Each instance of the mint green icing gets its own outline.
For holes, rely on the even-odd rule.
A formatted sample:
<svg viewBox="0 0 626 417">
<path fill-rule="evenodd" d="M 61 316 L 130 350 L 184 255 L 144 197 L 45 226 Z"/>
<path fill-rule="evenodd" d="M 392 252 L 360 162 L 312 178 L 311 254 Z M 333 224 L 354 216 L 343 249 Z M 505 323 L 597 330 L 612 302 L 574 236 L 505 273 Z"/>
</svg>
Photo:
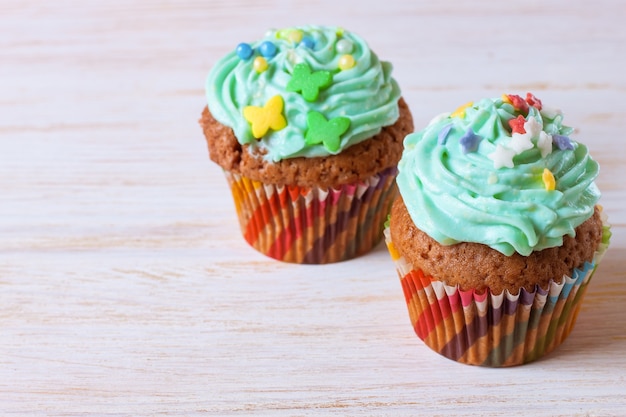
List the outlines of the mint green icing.
<svg viewBox="0 0 626 417">
<path fill-rule="evenodd" d="M 562 245 L 563 235 L 575 236 L 575 229 L 592 215 L 600 194 L 594 182 L 599 170 L 598 164 L 590 157 L 587 147 L 572 140 L 573 150 L 562 150 L 553 143 L 544 158 L 534 137 L 532 147 L 513 156 L 514 167 L 494 167 L 494 153 L 497 146 L 510 147 L 512 136 L 508 121 L 522 114 L 528 121 L 532 116 L 547 135 L 569 135 L 574 130 L 562 124 L 562 114 L 558 111 L 530 107 L 526 114 L 500 99 L 484 99 L 465 109 L 465 116 L 443 115 L 432 121 L 424 130 L 408 135 L 404 142 L 405 149 L 399 165 L 397 183 L 409 213 L 416 226 L 443 245 L 449 245 L 460 242 L 475 242 L 484 244 L 508 256 L 516 252 L 526 257 L 534 251 Z M 459 140 L 470 129 L 481 138 L 476 151 L 463 153 Z M 550 170 L 556 180 L 556 189 L 547 190 L 541 177 L 545 168 Z M 438 137 L 441 130 L 452 124 L 443 145 Z"/>
<path fill-rule="evenodd" d="M 246 60 L 242 59 L 233 51 L 217 62 L 208 75 L 206 86 L 206 92 L 209 109 L 217 121 L 232 128 L 239 142 L 250 146 L 253 151 L 257 150 L 271 161 L 302 156 L 315 157 L 337 154 L 349 147 L 379 133 L 383 127 L 395 123 L 399 116 L 398 101 L 400 97 L 400 90 L 395 80 L 391 77 L 392 67 L 390 63 L 382 61 L 371 51 L 363 39 L 356 34 L 336 28 L 316 26 L 292 28 L 301 31 L 302 35 L 313 40 L 313 49 L 303 43 L 290 40 L 289 29 L 268 32 L 264 39 L 249 44 L 254 50 L 253 56 Z M 287 126 L 279 130 L 269 130 L 259 141 L 253 137 L 250 124 L 243 116 L 243 109 L 249 105 L 261 107 L 274 95 L 281 95 L 284 101 L 283 113 L 287 120 Z M 349 128 L 341 136 L 337 150 L 330 150 L 321 143 L 308 143 L 305 139 L 307 128 L 307 114 L 311 111 L 320 112 L 328 121 L 338 117 L 344 117 L 350 120 Z M 300 92 L 286 90 L 287 85 L 291 79 L 296 64 L 306 62 L 313 71 L 327 70 L 333 75 L 331 84 L 320 89 L 314 101 L 307 101 Z M 268 69 L 259 73 L 253 68 L 254 59 L 260 55 L 258 47 L 264 41 L 272 41 L 278 50 L 274 57 L 266 57 Z M 339 61 L 343 53 L 337 52 L 336 45 L 341 38 L 352 42 L 351 54 L 356 62 L 355 67 L 345 70 L 339 70 Z M 339 49 L 345 49 L 345 42 Z"/>
</svg>

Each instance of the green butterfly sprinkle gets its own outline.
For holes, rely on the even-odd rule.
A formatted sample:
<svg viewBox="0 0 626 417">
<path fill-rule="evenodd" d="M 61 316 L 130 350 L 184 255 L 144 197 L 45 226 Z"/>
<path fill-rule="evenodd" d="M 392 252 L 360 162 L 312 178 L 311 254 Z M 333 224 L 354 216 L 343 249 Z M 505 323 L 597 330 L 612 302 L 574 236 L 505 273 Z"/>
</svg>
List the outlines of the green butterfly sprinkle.
<svg viewBox="0 0 626 417">
<path fill-rule="evenodd" d="M 312 72 L 310 67 L 305 63 L 299 63 L 294 68 L 292 76 L 285 89 L 290 92 L 301 92 L 304 99 L 310 102 L 315 101 L 318 97 L 320 89 L 327 87 L 332 83 L 332 75 L 329 71 L 321 70 Z"/>
<path fill-rule="evenodd" d="M 307 112 L 307 131 L 305 135 L 305 141 L 307 145 L 313 145 L 322 143 L 327 150 L 331 152 L 336 152 L 340 146 L 340 136 L 347 131 L 350 125 L 350 119 L 346 117 L 337 117 L 327 120 L 321 113 L 314 111 Z"/>
</svg>

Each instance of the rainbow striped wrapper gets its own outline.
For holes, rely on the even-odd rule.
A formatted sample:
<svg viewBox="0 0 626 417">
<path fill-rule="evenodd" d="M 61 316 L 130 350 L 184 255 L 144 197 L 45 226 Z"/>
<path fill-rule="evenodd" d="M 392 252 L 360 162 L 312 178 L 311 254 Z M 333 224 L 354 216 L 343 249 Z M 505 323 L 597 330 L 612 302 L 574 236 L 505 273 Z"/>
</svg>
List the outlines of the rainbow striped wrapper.
<svg viewBox="0 0 626 417">
<path fill-rule="evenodd" d="M 395 180 L 397 170 L 394 166 L 362 182 L 326 189 L 314 187 L 282 186 L 267 184 L 225 171 L 232 193 L 242 233 L 246 241 L 259 252 L 278 260 L 295 263 L 319 264 L 343 261 L 363 254 L 375 246 L 382 238 L 383 226 L 396 193 Z"/>
<path fill-rule="evenodd" d="M 589 282 L 608 246 L 610 235 L 609 226 L 605 224 L 602 242 L 592 261 L 574 270 L 570 276 L 564 276 L 559 283 L 551 281 L 547 289 L 537 288 L 533 293 L 521 288 L 516 296 L 506 291 L 496 295 L 487 290 L 482 295 L 472 290 L 463 292 L 456 286 L 451 286 L 425 275 L 421 270 L 413 268 L 395 249 L 387 227 L 384 232 L 387 245 L 398 272 L 408 309 L 411 323 L 417 335 L 430 348 L 448 358 L 465 364 L 496 367 L 503 367 L 519 365 L 533 361 L 552 351 L 565 340 L 573 328 Z"/>
</svg>

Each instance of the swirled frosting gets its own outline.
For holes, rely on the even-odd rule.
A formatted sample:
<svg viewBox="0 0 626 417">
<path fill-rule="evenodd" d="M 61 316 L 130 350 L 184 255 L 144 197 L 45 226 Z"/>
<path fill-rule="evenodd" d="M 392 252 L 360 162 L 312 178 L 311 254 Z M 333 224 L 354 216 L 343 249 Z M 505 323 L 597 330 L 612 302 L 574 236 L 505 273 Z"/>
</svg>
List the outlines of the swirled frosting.
<svg viewBox="0 0 626 417">
<path fill-rule="evenodd" d="M 206 93 L 209 109 L 217 121 L 232 128 L 239 142 L 248 145 L 271 161 L 301 156 L 316 157 L 337 154 L 348 147 L 378 134 L 383 127 L 395 123 L 399 116 L 398 103 L 400 91 L 396 81 L 391 76 L 392 67 L 390 63 L 379 60 L 362 38 L 355 34 L 341 29 L 316 26 L 305 26 L 268 32 L 264 39 L 250 44 L 243 44 L 217 62 L 208 75 L 206 86 Z"/>
<path fill-rule="evenodd" d="M 570 139 L 573 129 L 562 124 L 563 117 L 561 111 L 542 108 L 541 102 L 529 93 L 526 100 L 514 95 L 504 95 L 499 99 L 486 99 L 460 107 L 457 111 L 437 117 L 422 131 L 408 135 L 404 142 L 405 149 L 399 165 L 398 186 L 409 213 L 416 226 L 444 246 L 460 242 L 475 242 L 484 244 L 508 256 L 516 252 L 526 257 L 534 251 L 562 245 L 564 235 L 574 236 L 576 227 L 592 216 L 600 194 L 594 182 L 599 170 L 598 164 L 590 157 L 587 147 Z"/>
</svg>

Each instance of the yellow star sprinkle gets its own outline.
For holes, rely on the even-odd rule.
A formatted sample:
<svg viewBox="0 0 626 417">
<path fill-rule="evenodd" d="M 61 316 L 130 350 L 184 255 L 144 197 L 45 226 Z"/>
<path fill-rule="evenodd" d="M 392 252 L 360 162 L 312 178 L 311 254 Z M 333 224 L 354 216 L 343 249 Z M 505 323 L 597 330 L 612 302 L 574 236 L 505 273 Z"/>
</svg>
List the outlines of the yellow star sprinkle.
<svg viewBox="0 0 626 417">
<path fill-rule="evenodd" d="M 501 98 L 504 103 L 512 104 L 512 102 L 507 94 L 502 94 Z"/>
<path fill-rule="evenodd" d="M 279 95 L 275 95 L 267 101 L 263 107 L 253 106 L 246 106 L 243 110 L 243 114 L 246 120 L 251 123 L 253 136 L 257 139 L 262 138 L 270 128 L 276 131 L 282 129 L 287 126 L 287 122 L 285 118 L 282 114 L 284 103 L 282 97 Z"/>
<path fill-rule="evenodd" d="M 555 190 L 556 181 L 555 180 L 554 176 L 550 170 L 546 168 L 545 167 L 542 175 L 542 179 L 546 190 L 550 191 Z"/>
<path fill-rule="evenodd" d="M 451 114 L 450 113 L 450 117 L 457 117 L 464 118 L 465 116 L 465 110 L 473 105 L 473 102 L 469 102 L 459 107 Z"/>
</svg>

